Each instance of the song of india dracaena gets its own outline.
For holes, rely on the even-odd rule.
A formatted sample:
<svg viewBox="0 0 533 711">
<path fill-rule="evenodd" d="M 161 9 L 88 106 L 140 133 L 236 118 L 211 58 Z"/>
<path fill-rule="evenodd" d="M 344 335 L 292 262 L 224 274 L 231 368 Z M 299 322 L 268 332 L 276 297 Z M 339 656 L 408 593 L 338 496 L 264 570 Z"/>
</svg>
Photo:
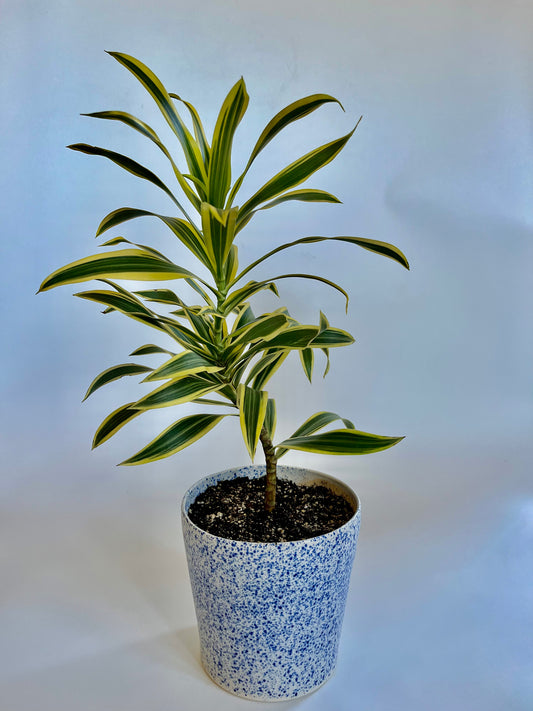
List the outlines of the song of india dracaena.
<svg viewBox="0 0 533 711">
<path fill-rule="evenodd" d="M 255 268 L 279 252 L 306 244 L 334 241 L 360 247 L 390 258 L 409 269 L 408 261 L 399 249 L 385 242 L 353 236 L 308 236 L 278 245 L 248 265 L 239 264 L 237 239 L 244 235 L 246 227 L 258 212 L 291 201 L 338 203 L 337 197 L 325 191 L 301 186 L 311 175 L 337 157 L 356 129 L 309 152 L 283 168 L 251 196 L 246 193 L 246 176 L 260 153 L 286 127 L 328 103 L 341 103 L 327 94 L 315 94 L 293 102 L 274 116 L 260 135 L 242 172 L 233 181 L 231 159 L 235 132 L 246 111 L 249 99 L 243 78 L 231 88 L 220 109 L 210 141 L 197 111 L 190 102 L 167 90 L 155 74 L 140 61 L 124 53 L 110 52 L 148 91 L 182 147 L 178 158 L 163 143 L 154 129 L 139 118 L 120 110 L 91 113 L 86 116 L 120 122 L 152 142 L 169 162 L 176 184 L 170 188 L 155 173 L 126 155 L 88 144 L 69 145 L 72 150 L 107 158 L 130 173 L 159 187 L 168 197 L 173 214 L 164 215 L 133 207 L 120 207 L 104 217 L 96 232 L 97 238 L 132 219 L 147 217 L 161 221 L 176 237 L 172 258 L 145 244 L 134 244 L 120 235 L 103 242 L 101 252 L 78 260 L 53 272 L 41 283 L 40 292 L 62 285 L 98 280 L 99 286 L 74 295 L 105 305 L 104 313 L 117 312 L 141 322 L 175 344 L 175 351 L 150 342 L 131 352 L 132 359 L 157 353 L 166 359 L 157 368 L 131 361 L 110 367 L 98 375 L 89 386 L 86 397 L 104 385 L 126 376 L 144 375 L 144 382 L 155 383 L 155 390 L 114 410 L 98 427 L 92 446 L 101 445 L 131 420 L 152 409 L 196 403 L 201 411 L 179 418 L 123 464 L 132 465 L 155 461 L 180 451 L 211 431 L 226 416 L 238 418 L 246 447 L 252 459 L 260 441 L 266 461 L 265 509 L 272 510 L 275 504 L 277 461 L 290 449 L 338 455 L 366 454 L 386 449 L 403 439 L 358 431 L 348 419 L 327 411 L 312 414 L 291 436 L 275 444 L 276 406 L 265 387 L 291 351 L 297 351 L 306 376 L 311 380 L 316 352 L 323 354 L 326 376 L 329 366 L 330 349 L 350 345 L 354 339 L 344 330 L 332 326 L 321 311 L 316 325 L 299 323 L 284 306 L 270 313 L 253 313 L 253 296 L 264 289 L 278 294 L 277 282 L 290 278 L 313 280 L 339 291 L 348 304 L 348 295 L 341 286 L 321 276 L 304 273 L 279 274 L 258 281 L 250 279 Z M 202 277 L 178 264 L 186 249 L 196 257 Z M 115 281 L 148 281 L 147 289 L 131 291 Z M 153 284 L 168 281 L 177 282 L 176 291 Z M 338 420 L 343 427 L 323 430 Z M 184 300 L 192 294 L 196 303 Z M 188 116 L 190 129 L 182 118 Z"/>
</svg>

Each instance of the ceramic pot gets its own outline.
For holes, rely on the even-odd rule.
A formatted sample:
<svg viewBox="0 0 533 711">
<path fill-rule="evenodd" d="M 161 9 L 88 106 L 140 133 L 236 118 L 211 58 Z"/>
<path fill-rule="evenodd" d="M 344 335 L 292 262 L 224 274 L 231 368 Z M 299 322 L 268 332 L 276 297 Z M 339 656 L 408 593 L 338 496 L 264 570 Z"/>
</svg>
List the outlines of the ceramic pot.
<svg viewBox="0 0 533 711">
<path fill-rule="evenodd" d="M 219 537 L 203 531 L 190 521 L 187 513 L 191 504 L 202 491 L 219 481 L 244 476 L 254 479 L 265 474 L 265 466 L 243 466 L 206 477 L 189 489 L 182 502 L 182 521 L 189 572 L 197 617 L 203 668 L 215 683 L 237 696 L 264 701 L 278 701 L 295 698 L 312 692 L 326 681 L 335 670 L 339 639 L 360 522 L 359 500 L 349 487 L 333 478 L 315 471 L 278 465 L 278 476 L 306 484 L 322 484 L 345 497 L 354 507 L 355 513 L 347 523 L 334 531 L 309 539 L 279 543 L 260 543 L 237 541 Z"/>
</svg>

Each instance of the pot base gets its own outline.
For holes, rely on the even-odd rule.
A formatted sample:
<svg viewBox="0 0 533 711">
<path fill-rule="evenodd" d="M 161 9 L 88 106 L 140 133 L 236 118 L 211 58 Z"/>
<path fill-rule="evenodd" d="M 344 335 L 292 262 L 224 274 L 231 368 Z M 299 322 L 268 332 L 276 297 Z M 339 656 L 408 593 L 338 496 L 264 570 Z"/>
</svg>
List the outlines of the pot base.
<svg viewBox="0 0 533 711">
<path fill-rule="evenodd" d="M 331 670 L 326 678 L 309 690 L 301 692 L 291 696 L 283 696 L 275 697 L 269 696 L 245 695 L 231 690 L 233 689 L 222 684 L 214 677 L 209 673 L 202 659 L 202 669 L 212 682 L 221 689 L 238 698 L 245 698 L 246 700 L 260 702 L 275 703 L 294 700 L 309 696 L 317 691 L 323 686 L 335 675 L 336 667 Z"/>
</svg>

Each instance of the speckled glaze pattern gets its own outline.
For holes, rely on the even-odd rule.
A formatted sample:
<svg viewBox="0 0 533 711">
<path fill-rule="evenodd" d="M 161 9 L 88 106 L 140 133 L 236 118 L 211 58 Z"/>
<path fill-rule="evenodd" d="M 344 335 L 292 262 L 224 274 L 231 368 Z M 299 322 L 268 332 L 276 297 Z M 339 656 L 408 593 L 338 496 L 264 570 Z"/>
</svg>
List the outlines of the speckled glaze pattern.
<svg viewBox="0 0 533 711">
<path fill-rule="evenodd" d="M 243 476 L 255 478 L 264 474 L 265 466 L 248 466 L 225 471 L 202 479 L 187 492 L 182 502 L 182 524 L 200 638 L 202 664 L 208 675 L 225 690 L 242 697 L 264 701 L 279 701 L 299 697 L 314 691 L 332 675 L 335 667 L 340 633 L 360 523 L 360 502 L 348 486 L 326 475 L 306 469 L 278 466 L 278 475 L 302 483 L 321 483 L 341 494 L 355 505 L 356 513 L 344 526 L 329 533 L 310 539 L 281 543 L 259 543 L 236 541 L 215 536 L 200 529 L 189 520 L 187 511 L 197 495 L 218 481 Z"/>
</svg>

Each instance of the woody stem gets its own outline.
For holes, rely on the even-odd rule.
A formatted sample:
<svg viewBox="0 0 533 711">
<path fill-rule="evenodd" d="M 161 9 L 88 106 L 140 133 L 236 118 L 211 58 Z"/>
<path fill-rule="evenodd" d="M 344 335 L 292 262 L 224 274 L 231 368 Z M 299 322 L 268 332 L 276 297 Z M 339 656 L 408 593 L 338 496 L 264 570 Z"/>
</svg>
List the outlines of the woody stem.
<svg viewBox="0 0 533 711">
<path fill-rule="evenodd" d="M 276 489 L 277 459 L 275 455 L 275 450 L 272 442 L 264 426 L 260 433 L 260 439 L 264 452 L 266 463 L 266 478 L 265 501 L 265 511 L 271 511 L 275 508 L 276 494 Z"/>
</svg>

